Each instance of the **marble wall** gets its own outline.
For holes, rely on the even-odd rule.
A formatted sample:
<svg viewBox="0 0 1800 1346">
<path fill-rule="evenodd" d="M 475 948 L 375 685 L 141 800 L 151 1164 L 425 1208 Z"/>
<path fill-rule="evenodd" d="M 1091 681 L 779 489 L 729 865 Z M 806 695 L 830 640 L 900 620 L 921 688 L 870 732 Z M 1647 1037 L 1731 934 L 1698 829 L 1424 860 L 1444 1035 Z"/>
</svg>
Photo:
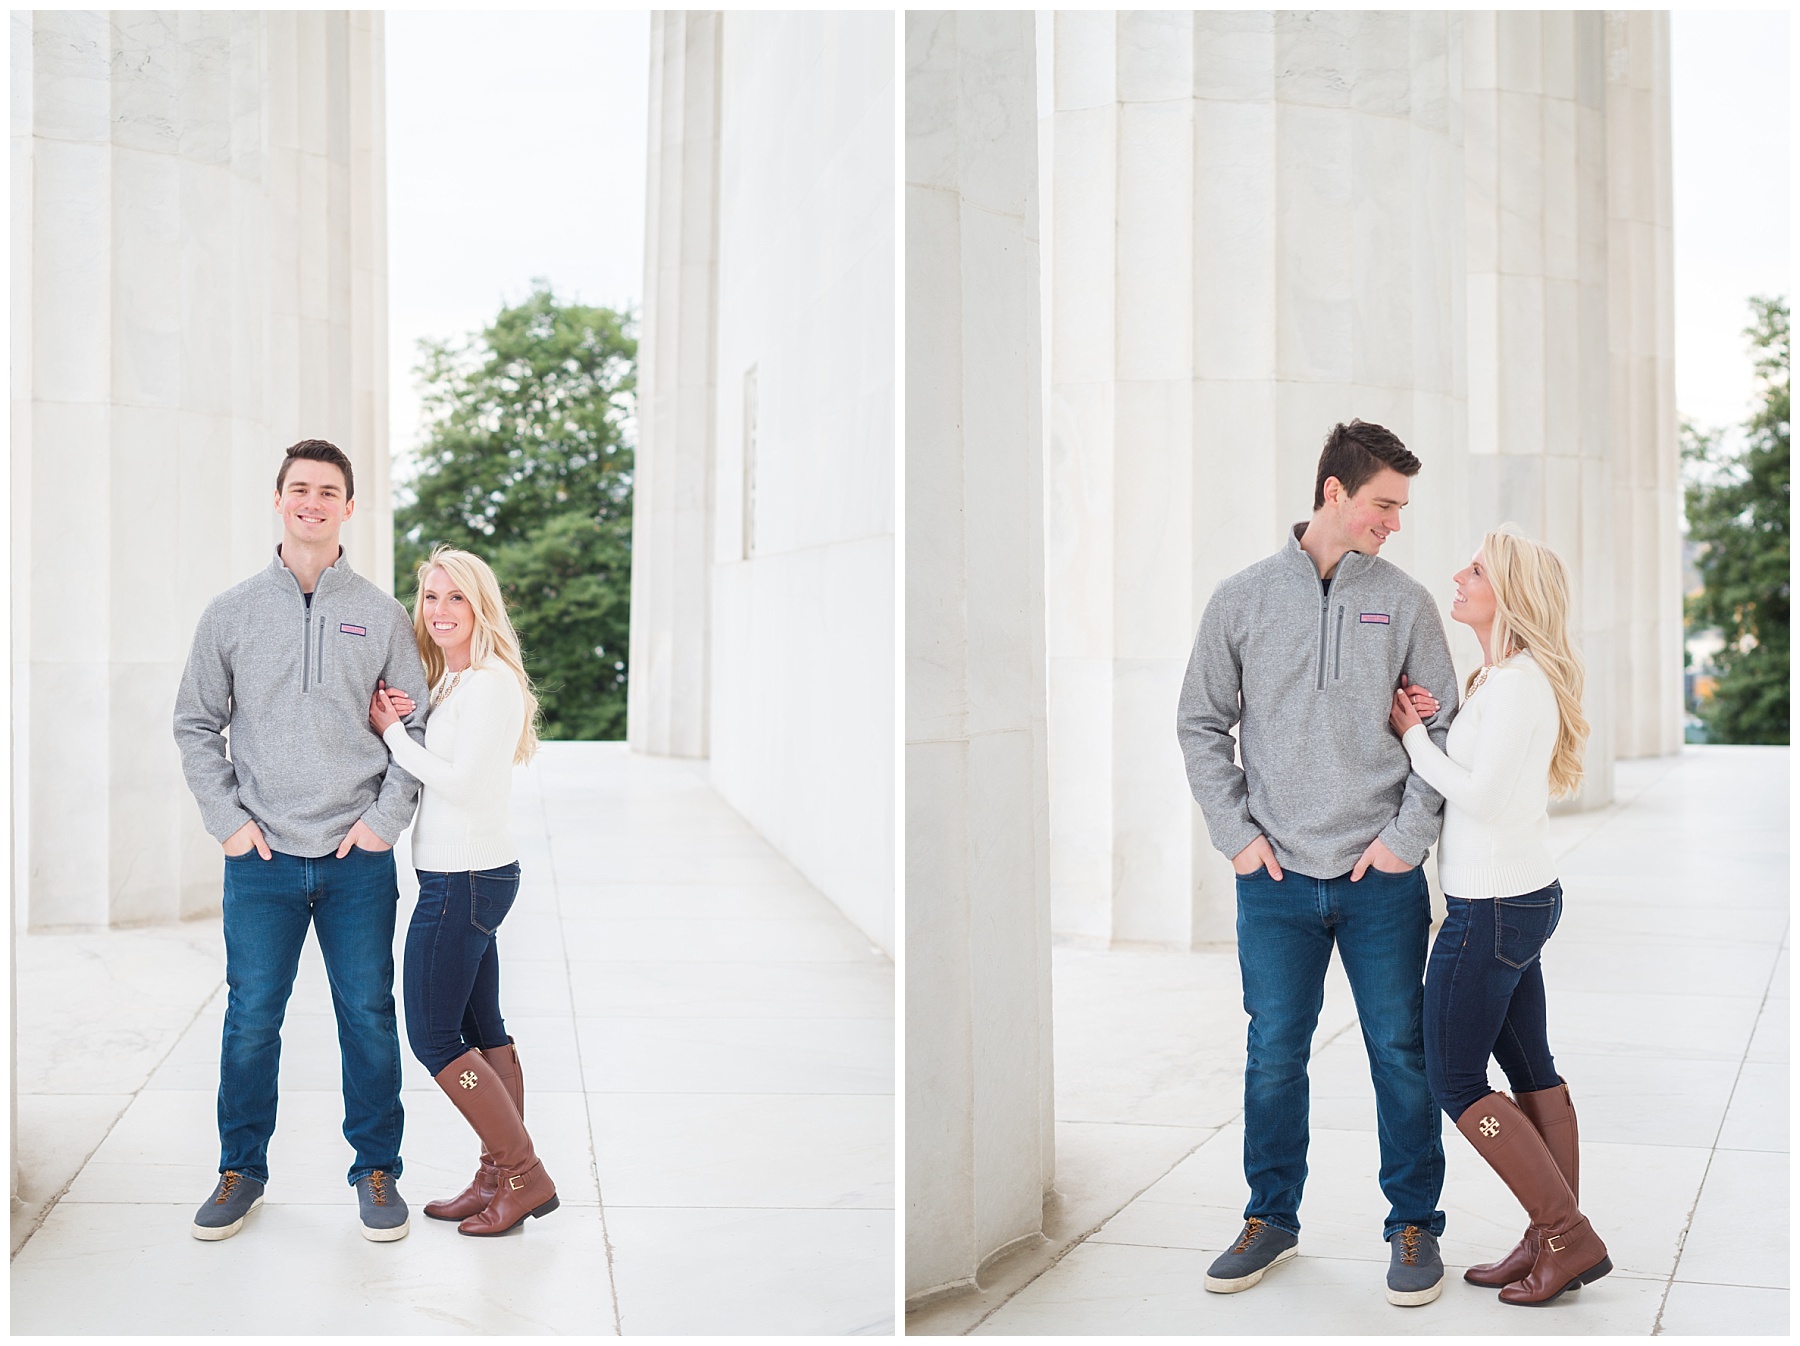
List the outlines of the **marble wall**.
<svg viewBox="0 0 1800 1346">
<path fill-rule="evenodd" d="M 1574 808 L 1610 802 L 1614 755 L 1614 572 L 1619 539 L 1613 518 L 1609 396 L 1607 149 L 1603 16 L 1598 12 L 1515 12 L 1474 12 L 1464 16 L 1464 103 L 1466 182 L 1470 486 L 1467 531 L 1471 550 L 1489 527 L 1508 519 L 1560 551 L 1576 585 L 1573 617 L 1587 669 L 1583 706 L 1591 725 L 1586 777 Z"/>
<path fill-rule="evenodd" d="M 1171 721 L 1195 628 L 1215 584 L 1281 545 L 1288 525 L 1309 516 L 1318 451 L 1332 424 L 1356 416 L 1392 427 L 1424 461 L 1401 532 L 1383 553 L 1444 591 L 1465 533 L 1461 120 L 1461 16 L 1432 13 L 1059 12 L 1054 19 L 1048 288 L 1052 379 L 1047 493 L 1051 840 L 1056 929 L 1071 936 L 1183 946 L 1231 938 L 1235 896 L 1228 862 L 1213 851 L 1188 789 Z"/>
<path fill-rule="evenodd" d="M 211 596 L 264 565 L 280 532 L 271 502 L 282 449 L 301 437 L 328 437 L 346 450 L 357 469 L 358 512 L 344 533 L 350 563 L 392 589 L 386 402 L 386 252 L 382 16 L 363 12 L 41 12 L 12 14 L 12 594 L 15 885 L 21 919 L 40 927 L 168 920 L 218 908 L 221 860 L 184 785 L 169 726 L 175 691 L 197 614 Z"/>
<path fill-rule="evenodd" d="M 906 318 L 907 406 L 906 828 L 907 957 L 906 1293 L 916 1298 L 970 1283 L 985 1262 L 1039 1233 L 1053 1169 L 1045 736 L 1040 297 L 1034 23 L 1031 13 L 909 13 L 906 19 Z"/>
<path fill-rule="evenodd" d="M 894 99 L 895 21 L 890 13 L 654 14 L 649 201 L 634 556 L 630 741 L 639 751 L 706 757 L 718 791 L 882 949 L 894 951 Z"/>
<path fill-rule="evenodd" d="M 1075 939 L 1187 945 L 1232 938 L 1233 885 L 1188 796 L 1170 718 L 1193 633 L 1213 585 L 1281 544 L 1285 526 L 1308 515 L 1318 450 L 1331 424 L 1355 415 L 1391 426 L 1422 460 L 1402 531 L 1382 553 L 1433 589 L 1463 672 L 1480 663 L 1474 638 L 1448 620 L 1449 581 L 1489 528 L 1508 518 L 1560 549 L 1577 576 L 1576 621 L 1588 667 L 1589 775 L 1575 808 L 1609 802 L 1614 756 L 1674 751 L 1679 746 L 1680 608 L 1674 561 L 1679 498 L 1670 371 L 1667 16 L 1646 13 L 1056 12 L 1044 48 L 1045 272 L 1050 408 L 1046 481 L 1051 870 L 1055 929 Z"/>
</svg>

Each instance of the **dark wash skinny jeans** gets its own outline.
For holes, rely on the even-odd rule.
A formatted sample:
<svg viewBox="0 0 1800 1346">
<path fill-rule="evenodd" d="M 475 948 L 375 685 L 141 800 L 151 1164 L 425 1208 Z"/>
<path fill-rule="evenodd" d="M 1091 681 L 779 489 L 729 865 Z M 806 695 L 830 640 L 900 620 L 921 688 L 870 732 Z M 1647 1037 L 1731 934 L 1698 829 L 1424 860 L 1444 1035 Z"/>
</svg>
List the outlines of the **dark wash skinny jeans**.
<svg viewBox="0 0 1800 1346">
<path fill-rule="evenodd" d="M 1541 889 L 1515 897 L 1475 899 L 1447 897 L 1447 915 L 1433 946 L 1426 975 L 1424 1036 L 1427 1070 L 1433 1099 L 1453 1121 L 1493 1089 L 1488 1080 L 1488 1058 L 1498 1061 L 1514 1093 L 1541 1091 L 1561 1084 L 1547 1041 L 1546 1006 L 1540 952 L 1559 922 L 1563 905 L 1559 880 Z"/>
<path fill-rule="evenodd" d="M 409 1045 L 416 1057 L 434 1077 L 470 1049 L 491 1049 L 510 1043 L 500 1009 L 497 931 L 514 902 L 520 883 L 520 866 L 515 862 L 489 870 L 453 872 L 418 871 L 419 895 L 407 933 L 404 969 L 404 998 Z"/>
<path fill-rule="evenodd" d="M 1237 877 L 1237 936 L 1248 1030 L 1245 1093 L 1244 1167 L 1251 1194 L 1245 1213 L 1297 1234 L 1309 1139 L 1310 1095 L 1307 1069 L 1328 966 L 1335 945 L 1352 989 L 1375 1089 L 1381 1164 L 1378 1181 L 1391 1206 L 1383 1225 L 1384 1239 L 1410 1223 L 1438 1236 L 1446 1221 L 1437 1205 L 1445 1173 L 1440 1120 L 1427 1085 L 1421 1029 L 1421 988 L 1430 918 L 1428 887 L 1418 867 L 1397 875 L 1371 868 L 1355 883 L 1347 874 L 1321 879 L 1288 869 L 1279 881 L 1263 870 Z"/>
</svg>

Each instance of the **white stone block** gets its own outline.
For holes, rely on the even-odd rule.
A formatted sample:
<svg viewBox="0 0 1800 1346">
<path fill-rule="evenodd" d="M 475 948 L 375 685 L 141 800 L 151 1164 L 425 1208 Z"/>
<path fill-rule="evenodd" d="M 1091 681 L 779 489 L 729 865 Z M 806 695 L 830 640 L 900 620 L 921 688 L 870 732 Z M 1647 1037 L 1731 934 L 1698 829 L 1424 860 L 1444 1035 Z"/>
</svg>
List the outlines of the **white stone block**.
<svg viewBox="0 0 1800 1346">
<path fill-rule="evenodd" d="M 110 510 L 106 492 L 113 411 L 105 405 L 40 401 L 33 409 L 31 498 L 25 504 L 31 515 L 31 548 L 14 581 L 31 585 L 30 629 L 24 652 L 34 664 L 101 666 L 109 650 L 107 574 L 111 544 Z"/>
<path fill-rule="evenodd" d="M 1048 666 L 1048 832 L 1050 849 L 1052 928 L 1057 934 L 1106 944 L 1113 938 L 1115 813 L 1113 795 L 1113 669 L 1110 657 L 1051 656 Z"/>
<path fill-rule="evenodd" d="M 1498 96 L 1498 262 L 1504 273 L 1541 275 L 1544 268 L 1544 101 L 1533 94 L 1520 93 L 1504 86 Z"/>
<path fill-rule="evenodd" d="M 1284 150 L 1278 168 L 1278 223 L 1277 290 L 1279 309 L 1278 364 L 1281 378 L 1300 380 L 1349 380 L 1353 371 L 1353 236 L 1341 224 L 1355 210 L 1352 148 L 1352 114 L 1338 109 L 1283 104 L 1277 110 L 1277 132 Z"/>
<path fill-rule="evenodd" d="M 1283 543 L 1283 528 L 1306 513 L 1311 501 L 1310 482 L 1305 499 L 1284 498 L 1278 493 L 1276 465 L 1278 386 L 1271 379 L 1196 382 L 1193 400 L 1192 528 L 1195 541 L 1190 556 L 1191 576 L 1183 645 L 1191 645 L 1205 604 L 1219 581 L 1276 550 Z"/>
<path fill-rule="evenodd" d="M 1054 107 L 1058 112 L 1111 107 L 1117 100 L 1117 14 L 1111 11 L 1059 10 L 1054 12 L 1055 73 L 1054 78 Z"/>
<path fill-rule="evenodd" d="M 1185 649 L 1192 636 L 1189 618 L 1192 606 L 1187 590 L 1192 542 L 1193 385 L 1189 380 L 1121 381 L 1117 388 L 1117 440 L 1121 448 L 1114 465 L 1115 517 L 1131 523 L 1115 533 L 1113 571 L 1115 602 L 1113 623 L 1115 657 L 1139 659 Z"/>
<path fill-rule="evenodd" d="M 1276 96 L 1277 15 L 1270 11 L 1232 11 L 1202 10 L 1194 12 L 1194 91 L 1196 98 L 1254 102 L 1272 102 Z"/>
<path fill-rule="evenodd" d="M 103 771 L 110 760 L 109 677 L 105 664 L 97 660 L 67 661 L 37 658 L 33 666 L 30 693 L 30 716 L 35 726 L 28 769 L 32 802 L 25 852 L 28 862 L 29 925 L 32 929 L 106 924 L 109 914 L 109 847 L 95 844 L 95 838 L 110 836 L 114 796 L 104 787 L 96 789 L 96 765 Z"/>
<path fill-rule="evenodd" d="M 1053 377 L 1058 381 L 1111 379 L 1116 368 L 1118 113 L 1109 105 L 1057 113 L 1053 152 L 1054 171 L 1067 181 L 1094 184 L 1093 189 L 1059 192 L 1054 199 L 1054 303 L 1051 315 Z"/>
<path fill-rule="evenodd" d="M 1193 122 L 1188 101 L 1172 103 L 1124 104 L 1119 109 L 1118 221 L 1117 228 L 1117 373 L 1124 379 L 1188 378 L 1192 369 L 1193 175 Z"/>
<path fill-rule="evenodd" d="M 1576 66 L 1578 57 L 1576 27 L 1581 18 L 1574 10 L 1547 10 L 1536 15 L 1540 25 L 1540 75 L 1542 91 L 1548 98 L 1573 101 L 1577 94 Z"/>
<path fill-rule="evenodd" d="M 171 523 L 181 518 L 177 496 L 179 480 L 179 412 L 173 408 L 119 405 L 112 408 L 109 472 L 87 485 L 95 506 L 105 500 L 110 554 L 107 562 L 91 568 L 109 594 L 106 641 L 114 659 L 132 662 L 185 660 L 191 630 L 178 625 L 179 601 L 172 583 L 147 582 L 148 575 L 165 569 L 171 550 Z M 128 712 L 123 720 L 125 736 L 144 731 L 145 721 Z"/>
<path fill-rule="evenodd" d="M 107 834 L 108 884 L 107 921 L 120 924 L 170 920 L 180 909 L 178 878 L 181 807 L 186 788 L 173 735 L 145 733 L 148 726 L 170 720 L 182 667 L 181 662 L 113 662 L 110 669 L 109 722 L 111 731 L 106 781 L 113 798 Z"/>
<path fill-rule="evenodd" d="M 33 111 L 31 121 L 32 134 L 45 140 L 103 145 L 110 142 L 112 133 L 111 48 L 111 22 L 106 12 L 49 10 L 30 14 Z"/>
<path fill-rule="evenodd" d="M 106 146 L 40 137 L 34 138 L 31 151 L 34 170 L 32 276 L 35 397 L 54 402 L 100 402 L 110 394 L 112 342 L 95 339 L 96 326 L 110 319 L 112 245 L 111 150 Z"/>
<path fill-rule="evenodd" d="M 1404 387 L 1414 383 L 1414 312 L 1422 303 L 1414 271 L 1420 256 L 1412 241 L 1416 196 L 1412 133 L 1409 123 L 1391 117 L 1357 116 L 1351 126 L 1353 163 L 1358 188 L 1350 218 L 1354 250 L 1350 275 L 1353 299 L 1351 375 L 1359 383 Z"/>
<path fill-rule="evenodd" d="M 1121 103 L 1184 102 L 1194 95 L 1195 20 L 1192 11 L 1147 10 L 1119 12 L 1116 19 L 1116 97 Z"/>
<path fill-rule="evenodd" d="M 1193 299 L 1195 375 L 1204 379 L 1266 379 L 1275 375 L 1277 351 L 1276 289 L 1278 196 L 1274 168 L 1279 156 L 1274 102 L 1197 101 L 1194 107 Z"/>
<path fill-rule="evenodd" d="M 968 1281 L 984 1253 L 974 1240 L 974 1213 L 978 1192 L 973 1150 L 974 1097 L 982 1082 L 973 1069 L 971 1020 L 974 977 L 969 892 L 962 872 L 971 818 L 966 806 L 969 744 L 965 741 L 913 742 L 906 749 L 907 948 L 906 1127 L 907 1252 L 905 1281 L 909 1296 Z"/>
<path fill-rule="evenodd" d="M 1023 98 L 1032 87 L 1032 71 L 1020 68 L 1013 55 L 1017 43 L 1028 42 L 1036 49 L 1030 13 L 1019 11 L 962 11 L 956 17 L 959 86 L 964 120 L 959 149 L 960 166 L 957 186 L 969 206 L 1015 216 L 1023 214 L 1035 169 L 1035 98 Z"/>
<path fill-rule="evenodd" d="M 1046 644 L 1051 658 L 1105 658 L 1113 642 L 1115 505 L 1114 501 L 1115 383 L 1107 382 L 1058 383 L 1052 392 L 1052 415 L 1045 472 L 1046 490 Z"/>
<path fill-rule="evenodd" d="M 1534 11 L 1502 11 L 1498 15 L 1498 84 L 1501 89 L 1521 93 L 1540 94 L 1545 92 L 1543 68 L 1544 37 L 1541 13 Z"/>
<path fill-rule="evenodd" d="M 1180 747 L 1172 728 L 1187 658 L 1184 643 L 1174 645 L 1180 656 L 1151 659 L 1125 657 L 1116 661 L 1114 675 L 1114 739 L 1115 863 L 1113 939 L 1185 948 L 1192 943 L 1191 798 L 1183 788 L 1186 777 Z"/>
<path fill-rule="evenodd" d="M 1278 12 L 1275 23 L 1275 96 L 1281 103 L 1328 108 L 1349 108 L 1355 68 L 1354 39 L 1361 15 L 1341 12 Z"/>
<path fill-rule="evenodd" d="M 1545 381 L 1545 283 L 1539 274 L 1501 275 L 1498 286 L 1499 336 L 1499 414 L 1498 447 L 1501 454 L 1537 454 L 1545 451 L 1546 420 Z"/>
<path fill-rule="evenodd" d="M 1462 66 L 1465 106 L 1473 94 L 1499 88 L 1499 12 L 1474 10 L 1462 14 Z"/>
<path fill-rule="evenodd" d="M 1411 112 L 1414 83 L 1414 61 L 1430 65 L 1436 59 L 1428 46 L 1415 42 L 1415 17 L 1404 12 L 1374 11 L 1347 16 L 1355 20 L 1350 28 L 1350 64 L 1347 71 L 1350 85 L 1350 106 L 1359 112 L 1382 117 L 1406 117 Z"/>
</svg>

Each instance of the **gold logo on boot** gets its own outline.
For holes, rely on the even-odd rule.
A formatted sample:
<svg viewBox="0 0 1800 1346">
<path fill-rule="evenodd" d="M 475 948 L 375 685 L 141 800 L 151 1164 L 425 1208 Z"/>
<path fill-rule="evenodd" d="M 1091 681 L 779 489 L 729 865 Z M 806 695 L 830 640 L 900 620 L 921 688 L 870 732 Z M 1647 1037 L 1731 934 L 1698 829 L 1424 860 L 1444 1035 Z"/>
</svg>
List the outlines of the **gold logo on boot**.
<svg viewBox="0 0 1800 1346">
<path fill-rule="evenodd" d="M 464 1089 L 474 1089 L 478 1082 L 478 1076 L 471 1070 L 462 1073 L 458 1080 Z"/>
<path fill-rule="evenodd" d="M 1498 1120 L 1492 1116 L 1482 1118 L 1478 1128 L 1484 1136 L 1491 1138 L 1498 1134 L 1500 1127 Z"/>
</svg>

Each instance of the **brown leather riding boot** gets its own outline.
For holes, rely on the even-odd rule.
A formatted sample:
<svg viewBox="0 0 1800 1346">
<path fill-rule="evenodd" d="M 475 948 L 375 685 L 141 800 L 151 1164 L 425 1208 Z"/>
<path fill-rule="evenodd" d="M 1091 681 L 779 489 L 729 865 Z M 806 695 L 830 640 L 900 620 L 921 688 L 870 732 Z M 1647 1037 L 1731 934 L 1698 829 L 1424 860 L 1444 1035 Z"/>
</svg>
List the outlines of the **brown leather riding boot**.
<svg viewBox="0 0 1800 1346">
<path fill-rule="evenodd" d="M 1573 1195 L 1579 1201 L 1579 1150 L 1575 1115 L 1567 1085 L 1565 1081 L 1549 1089 L 1514 1094 L 1514 1101 L 1539 1133 Z M 1464 1274 L 1464 1279 L 1474 1284 L 1490 1288 L 1499 1288 L 1522 1279 L 1530 1270 L 1536 1259 L 1537 1246 L 1529 1227 L 1514 1249 L 1497 1262 L 1469 1267 Z"/>
<path fill-rule="evenodd" d="M 427 1203 L 423 1211 L 428 1217 L 443 1220 L 461 1221 L 485 1209 L 497 1190 L 498 1172 L 486 1150 L 481 1154 L 477 1173 L 468 1186 L 455 1197 Z M 484 1056 L 493 1067 L 523 1119 L 524 1107 L 524 1088 L 521 1069 L 513 1042 L 511 1038 L 503 1047 L 481 1050 Z"/>
<path fill-rule="evenodd" d="M 1592 1282 L 1613 1270 L 1605 1246 L 1578 1209 L 1575 1198 L 1545 1143 L 1524 1112 L 1502 1093 L 1489 1093 L 1465 1111 L 1457 1121 L 1458 1128 L 1519 1199 L 1530 1219 L 1529 1237 L 1537 1246 L 1533 1263 L 1525 1276 L 1501 1289 L 1499 1299 L 1510 1304 L 1535 1305 L 1548 1304 L 1574 1285 Z"/>
<path fill-rule="evenodd" d="M 475 1130 L 497 1171 L 496 1193 L 484 1209 L 459 1223 L 459 1233 L 486 1237 L 506 1232 L 528 1217 L 541 1217 L 559 1208 L 554 1184 L 536 1156 L 519 1112 L 495 1069 L 479 1051 L 470 1050 L 433 1078 Z"/>
</svg>

